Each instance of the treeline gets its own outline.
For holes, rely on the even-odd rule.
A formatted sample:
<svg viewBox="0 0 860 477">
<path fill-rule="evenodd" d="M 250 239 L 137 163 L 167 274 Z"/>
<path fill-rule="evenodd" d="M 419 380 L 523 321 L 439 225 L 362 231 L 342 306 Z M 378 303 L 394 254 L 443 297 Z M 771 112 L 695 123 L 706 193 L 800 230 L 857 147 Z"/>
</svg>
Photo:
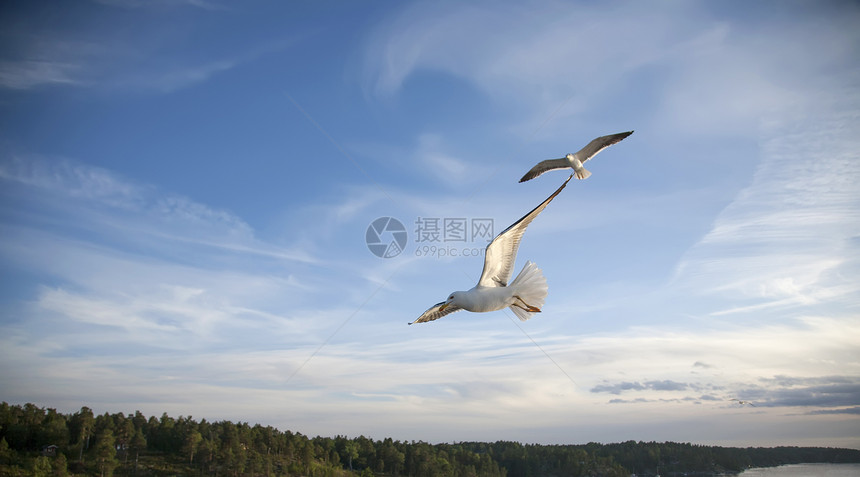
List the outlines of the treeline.
<svg viewBox="0 0 860 477">
<path fill-rule="evenodd" d="M 257 424 L 197 421 L 189 417 L 146 417 L 141 412 L 95 415 L 87 406 L 70 415 L 32 405 L 10 405 L 4 402 L 0 406 L 0 475 L 5 476 L 164 476 L 263 476 L 366 477 L 379 476 L 478 477 L 603 476 L 709 474 L 740 471 L 749 467 L 762 467 L 794 463 L 831 462 L 860 462 L 860 451 L 848 449 L 780 447 L 776 448 L 728 448 L 675 443 L 629 442 L 614 444 L 556 445 L 526 445 L 514 442 L 437 444 L 342 437 L 310 437 Z"/>
</svg>

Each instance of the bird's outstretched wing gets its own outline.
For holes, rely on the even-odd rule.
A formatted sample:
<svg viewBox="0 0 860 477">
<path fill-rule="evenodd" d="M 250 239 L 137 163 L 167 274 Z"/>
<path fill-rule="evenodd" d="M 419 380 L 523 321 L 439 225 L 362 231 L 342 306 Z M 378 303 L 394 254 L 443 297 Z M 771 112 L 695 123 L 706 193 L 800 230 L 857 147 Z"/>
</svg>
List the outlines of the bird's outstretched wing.
<svg viewBox="0 0 860 477">
<path fill-rule="evenodd" d="M 548 159 L 540 162 L 525 174 L 518 182 L 524 182 L 530 180 L 539 176 L 545 172 L 556 169 L 569 168 L 570 164 L 566 157 L 555 159 Z"/>
<path fill-rule="evenodd" d="M 562 185 L 543 202 L 498 235 L 493 240 L 486 248 L 483 269 L 478 285 L 490 287 L 506 286 L 512 274 L 515 261 L 520 241 L 527 227 L 564 188 L 573 176 L 571 175 Z"/>
<path fill-rule="evenodd" d="M 420 317 L 412 322 L 408 323 L 410 325 L 416 323 L 420 323 L 433 321 L 454 312 L 461 310 L 460 306 L 450 304 L 443 309 L 445 310 L 439 310 L 447 302 L 441 302 L 434 305 L 423 313 Z"/>
<path fill-rule="evenodd" d="M 594 139 L 586 146 L 576 153 L 577 158 L 583 163 L 590 159 L 606 148 L 619 142 L 633 133 L 633 131 L 626 132 L 608 135 Z"/>
<path fill-rule="evenodd" d="M 579 159 L 582 164 L 596 155 L 605 148 L 617 143 L 632 134 L 634 130 L 621 133 L 613 134 L 595 138 L 574 155 Z M 550 159 L 542 161 L 537 164 L 522 177 L 518 182 L 524 182 L 533 179 L 550 170 L 565 168 L 570 167 L 570 163 L 566 157 L 556 159 Z"/>
</svg>

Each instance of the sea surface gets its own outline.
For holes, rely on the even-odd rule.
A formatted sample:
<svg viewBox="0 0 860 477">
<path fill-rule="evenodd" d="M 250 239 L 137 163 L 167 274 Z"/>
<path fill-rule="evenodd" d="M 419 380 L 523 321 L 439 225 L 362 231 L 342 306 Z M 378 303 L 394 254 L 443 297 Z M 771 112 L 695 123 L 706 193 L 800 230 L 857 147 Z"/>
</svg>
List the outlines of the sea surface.
<svg viewBox="0 0 860 477">
<path fill-rule="evenodd" d="M 824 476 L 829 477 L 860 477 L 860 464 L 798 464 L 767 468 L 757 468 L 749 469 L 739 474 L 739 477 L 820 477 Z"/>
</svg>

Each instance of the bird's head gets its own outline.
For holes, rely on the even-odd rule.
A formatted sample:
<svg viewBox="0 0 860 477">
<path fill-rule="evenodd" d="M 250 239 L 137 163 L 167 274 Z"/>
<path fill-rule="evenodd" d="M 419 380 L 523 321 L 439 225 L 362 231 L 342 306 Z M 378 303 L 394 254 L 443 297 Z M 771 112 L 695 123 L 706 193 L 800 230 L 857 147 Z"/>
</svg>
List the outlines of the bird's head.
<svg viewBox="0 0 860 477">
<path fill-rule="evenodd" d="M 462 305 L 462 296 L 463 292 L 459 291 L 456 291 L 451 293 L 444 303 L 439 309 L 439 311 L 443 311 L 449 306 L 453 304 L 458 306 Z"/>
</svg>

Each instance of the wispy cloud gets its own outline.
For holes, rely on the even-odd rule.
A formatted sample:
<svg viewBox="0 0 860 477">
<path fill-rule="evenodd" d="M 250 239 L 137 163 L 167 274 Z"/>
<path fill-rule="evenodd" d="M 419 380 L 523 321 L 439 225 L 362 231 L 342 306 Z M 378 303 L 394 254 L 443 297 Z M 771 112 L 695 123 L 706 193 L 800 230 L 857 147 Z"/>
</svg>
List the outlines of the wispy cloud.
<svg viewBox="0 0 860 477">
<path fill-rule="evenodd" d="M 82 65 L 50 61 L 28 60 L 15 62 L 11 61 L 0 61 L 0 87 L 23 90 L 42 85 L 54 85 L 58 84 L 71 85 L 79 85 L 84 83 L 79 76 Z"/>
<path fill-rule="evenodd" d="M 53 26 L 47 21 L 28 19 L 29 29 L 23 29 L 7 18 L 5 35 L 7 46 L 0 54 L 0 88 L 23 90 L 52 86 L 68 86 L 112 92 L 169 93 L 205 82 L 218 75 L 271 53 L 282 50 L 293 43 L 294 35 L 258 41 L 240 48 L 214 53 L 197 49 L 188 44 L 187 36 L 177 34 L 171 30 L 173 26 L 142 22 L 132 35 L 98 25 L 96 31 L 76 32 L 72 29 Z M 212 11 L 228 9 L 215 3 L 202 0 L 187 0 L 155 2 L 138 2 L 134 0 L 107 0 L 96 3 L 127 8 L 158 8 L 184 5 Z M 145 45 L 138 43 L 133 35 L 153 37 L 153 41 Z"/>
<path fill-rule="evenodd" d="M 526 3 L 481 4 L 420 3 L 401 9 L 379 25 L 365 47 L 365 87 L 371 94 L 386 98 L 398 93 L 410 76 L 429 69 L 465 79 L 504 104 L 526 109 L 527 124 L 541 123 L 560 104 L 566 105 L 560 115 L 577 124 L 585 114 L 592 120 L 608 102 L 653 103 L 653 115 L 630 117 L 648 125 L 653 134 L 739 135 L 757 127 L 761 115 L 780 114 L 786 106 L 809 105 L 808 92 L 847 84 L 832 84 L 834 76 L 827 72 L 850 63 L 858 35 L 845 33 L 853 28 L 818 29 L 813 21 L 800 24 L 789 21 L 769 25 L 767 36 L 738 23 L 728 23 L 698 3 L 646 5 L 630 4 L 610 12 L 601 7 L 578 4 L 534 1 Z M 846 8 L 839 20 L 846 25 L 859 14 L 855 9 Z M 631 77 L 656 79 L 631 84 Z M 673 21 L 681 15 L 687 22 Z"/>
<path fill-rule="evenodd" d="M 481 5 L 437 4 L 414 4 L 392 16 L 378 31 L 368 46 L 367 80 L 372 91 L 384 95 L 395 94 L 409 75 L 426 68 L 439 70 L 474 81 L 482 87 L 496 94 L 512 90 L 521 91 L 525 96 L 521 100 L 538 98 L 546 92 L 558 94 L 559 90 L 569 92 L 582 86 L 592 91 L 608 78 L 617 81 L 621 73 L 648 61 L 637 56 L 644 45 L 654 53 L 672 41 L 666 28 L 648 28 L 644 25 L 667 24 L 666 20 L 654 14 L 646 15 L 648 20 L 634 21 L 635 15 L 622 14 L 613 18 L 606 18 L 605 12 L 579 5 L 574 8 L 552 3 L 532 2 L 527 5 L 510 3 L 489 8 Z M 634 36 L 637 41 L 637 49 L 623 48 Z M 598 70 L 602 71 L 601 82 L 588 73 Z M 599 51 L 589 47 L 594 41 L 604 46 Z M 546 22 L 546 17 L 553 17 L 554 21 Z M 467 43 L 471 48 L 460 48 Z"/>
<path fill-rule="evenodd" d="M 204 0 L 152 0 L 148 1 L 144 0 L 93 0 L 97 3 L 109 6 L 125 8 L 152 8 L 175 7 L 187 6 L 199 8 L 203 10 L 228 10 L 230 7 L 215 2 Z"/>
<path fill-rule="evenodd" d="M 108 57 L 69 58 L 64 61 L 27 59 L 19 61 L 10 61 L 0 62 L 0 87 L 23 90 L 52 85 L 63 85 L 81 87 L 98 87 L 103 89 L 145 92 L 169 93 L 204 82 L 220 73 L 227 71 L 246 61 L 240 58 L 207 61 L 191 60 L 192 64 L 172 67 L 164 65 L 142 71 L 122 71 L 110 64 L 116 54 L 109 54 Z"/>
<path fill-rule="evenodd" d="M 115 207 L 127 209 L 137 209 L 143 206 L 144 197 L 147 193 L 144 187 L 122 180 L 119 176 L 101 168 L 86 165 L 62 158 L 50 159 L 32 156 L 13 156 L 0 161 L 0 178 L 10 181 L 72 198 L 87 199 L 104 203 Z"/>
<path fill-rule="evenodd" d="M 846 408 L 838 409 L 827 409 L 811 411 L 810 414 L 817 415 L 848 414 L 855 415 L 860 414 L 860 405 L 855 407 Z"/>
<path fill-rule="evenodd" d="M 211 353 L 201 349 L 188 354 L 179 343 L 194 346 L 201 337 L 191 337 L 163 322 L 166 345 L 177 344 L 154 353 L 136 343 L 139 357 L 114 355 L 104 360 L 76 357 L 67 344 L 47 346 L 44 335 L 36 341 L 6 348 L 14 362 L 42 363 L 34 370 L 24 363 L 21 368 L 35 373 L 58 372 L 50 387 L 68 390 L 73 405 L 84 396 L 74 389 L 79 379 L 96 380 L 107 394 L 144 390 L 154 408 L 187 412 L 192 402 L 197 413 L 283 424 L 294 430 L 313 429 L 322 432 L 345 432 L 383 437 L 407 435 L 427 439 L 444 439 L 451 419 L 468 421 L 473 427 L 462 438 L 486 439 L 520 430 L 558 426 L 567 430 L 534 437 L 541 442 L 571 439 L 568 427 L 576 423 L 584 437 L 594 436 L 612 414 L 631 412 L 624 425 L 629 430 L 657 422 L 665 432 L 705 417 L 737 425 L 750 417 L 728 399 L 736 396 L 756 402 L 755 412 L 777 415 L 784 421 L 823 411 L 848 413 L 857 405 L 856 376 L 840 375 L 817 377 L 778 374 L 768 380 L 755 377 L 754 369 L 765 369 L 780 360 L 785 346 L 804 341 L 826 358 L 819 345 L 828 339 L 824 328 L 798 333 L 787 327 L 748 336 L 750 330 L 684 335 L 659 330 L 608 337 L 570 337 L 538 338 L 555 359 L 567 367 L 581 388 L 571 383 L 513 327 L 498 326 L 488 334 L 486 323 L 450 323 L 415 334 L 410 326 L 394 329 L 387 323 L 375 322 L 371 311 L 363 312 L 332 345 L 325 347 L 293 379 L 286 381 L 319 343 L 310 340 L 302 344 L 289 336 L 300 329 L 285 325 L 282 333 L 269 322 L 263 328 L 285 340 L 283 346 L 273 346 L 269 340 L 242 349 L 226 342 Z M 697 355 L 717 364 L 710 374 L 691 379 L 690 367 L 676 363 Z M 764 335 L 781 344 L 777 347 L 764 346 L 766 353 L 739 355 Z M 182 303 L 192 303 L 204 296 L 193 290 L 171 290 Z M 616 389 L 625 397 L 595 403 L 593 398 Z M 138 377 L 133 384 L 115 378 L 119 368 Z M 618 374 L 619 368 L 629 378 L 607 383 L 604 377 Z M 360 329 L 374 337 L 371 341 L 350 335 Z M 737 381 L 737 366 L 750 374 L 747 381 Z M 329 313 L 316 317 L 304 314 L 302 328 Z M 386 415 L 385 424 L 369 425 L 366 420 Z M 249 389 L 254 389 L 254 404 L 240 396 Z M 94 349 L 109 352 L 108 339 Z M 222 324 L 210 329 L 223 337 Z M 291 402 L 287 410 L 274 404 L 278 402 Z M 226 402 L 233 403 L 227 416 L 223 416 Z M 857 347 L 849 338 L 844 351 Z M 701 345 L 706 334 L 711 344 L 704 349 Z M 332 405 L 345 412 L 331 413 Z M 179 385 L 183 398 L 175 397 Z M 600 354 L 611 361 L 595 359 Z M 283 409 L 273 416 L 271 409 Z"/>
<path fill-rule="evenodd" d="M 27 90 L 40 87 L 55 86 L 71 86 L 80 87 L 92 85 L 94 77 L 99 73 L 94 61 L 110 54 L 111 47 L 84 39 L 58 37 L 54 32 L 42 33 L 37 26 L 25 31 L 8 20 L 3 24 L 6 28 L 4 36 L 7 46 L 0 54 L 0 87 L 16 90 Z"/>
<path fill-rule="evenodd" d="M 602 384 L 592 388 L 590 392 L 597 393 L 602 393 L 621 394 L 622 392 L 631 390 L 638 391 L 648 390 L 661 391 L 679 391 L 687 389 L 688 385 L 670 380 L 663 380 L 661 381 L 647 381 L 643 383 L 637 382 L 624 382 L 613 384 Z"/>
<path fill-rule="evenodd" d="M 739 391 L 744 400 L 750 400 L 760 407 L 798 407 L 806 409 L 810 414 L 825 409 L 832 413 L 850 413 L 860 405 L 860 376 L 832 376 L 810 377 L 776 376 L 772 378 L 761 378 L 758 383 L 751 383 Z"/>
<path fill-rule="evenodd" d="M 163 93 L 168 93 L 200 83 L 204 82 L 216 75 L 234 68 L 241 61 L 237 60 L 217 60 L 207 63 L 199 64 L 195 66 L 182 66 L 153 73 L 149 72 L 142 72 L 132 77 L 127 77 L 118 81 L 117 85 L 122 88 L 128 88 L 134 90 L 148 90 Z"/>
<path fill-rule="evenodd" d="M 74 392 L 86 375 L 112 389 L 119 365 L 134 368 L 142 383 L 178 377 L 186 381 L 199 379 L 176 367 L 177 360 L 221 350 L 237 357 L 252 350 L 297 348 L 290 356 L 297 363 L 306 346 L 317 345 L 337 319 L 355 310 L 334 305 L 318 311 L 316 303 L 331 301 L 323 277 L 298 272 L 316 260 L 301 251 L 276 246 L 257 239 L 248 223 L 230 213 L 124 178 L 111 171 L 65 159 L 22 156 L 0 162 L 0 182 L 4 183 L 0 248 L 5 271 L 22 270 L 47 278 L 19 304 L 17 319 L 5 314 L 2 319 L 4 357 L 19 365 L 0 375 L 3 388 L 15 387 L 43 365 L 43 376 L 51 382 L 44 391 L 61 402 L 84 398 Z M 231 388 L 244 377 L 241 369 L 215 380 L 214 356 L 194 368 L 201 374 Z M 161 390 L 146 398 L 158 401 L 172 393 Z"/>
<path fill-rule="evenodd" d="M 182 196 L 161 191 L 157 187 L 136 183 L 108 170 L 65 159 L 21 156 L 0 163 L 0 181 L 4 182 L 3 231 L 0 252 L 8 264 L 53 278 L 33 297 L 32 311 L 38 316 L 66 316 L 68 323 L 113 330 L 115 342 L 134 337 L 134 343 L 171 347 L 170 342 L 184 346 L 182 335 L 208 345 L 228 338 L 220 333 L 240 325 L 248 330 L 268 324 L 278 329 L 301 316 L 309 320 L 293 338 L 331 324 L 331 320 L 314 320 L 319 314 L 313 304 L 336 297 L 342 300 L 342 290 L 327 286 L 332 277 L 362 277 L 360 271 L 329 264 L 298 246 L 284 247 L 259 239 L 251 225 L 228 211 L 215 209 Z M 332 317 L 348 316 L 355 309 L 327 308 Z M 279 334 L 270 328 L 268 335 L 272 339 Z M 208 333 L 214 329 L 220 330 L 217 337 Z"/>
<path fill-rule="evenodd" d="M 740 298 L 732 309 L 714 310 L 718 314 L 749 312 L 775 307 L 808 305 L 849 298 L 858 288 L 846 284 L 842 275 L 856 273 L 855 264 L 860 256 L 854 239 L 860 232 L 860 191 L 854 186 L 860 175 L 856 152 L 860 145 L 851 131 L 857 127 L 857 119 L 844 112 L 857 104 L 856 93 L 849 92 L 838 99 L 844 105 L 835 107 L 835 111 L 801 119 L 792 117 L 770 124 L 763 146 L 763 159 L 750 185 L 718 216 L 711 229 L 679 264 L 677 282 L 707 293 L 728 294 Z M 836 104 L 836 99 L 819 94 L 820 99 Z"/>
</svg>

